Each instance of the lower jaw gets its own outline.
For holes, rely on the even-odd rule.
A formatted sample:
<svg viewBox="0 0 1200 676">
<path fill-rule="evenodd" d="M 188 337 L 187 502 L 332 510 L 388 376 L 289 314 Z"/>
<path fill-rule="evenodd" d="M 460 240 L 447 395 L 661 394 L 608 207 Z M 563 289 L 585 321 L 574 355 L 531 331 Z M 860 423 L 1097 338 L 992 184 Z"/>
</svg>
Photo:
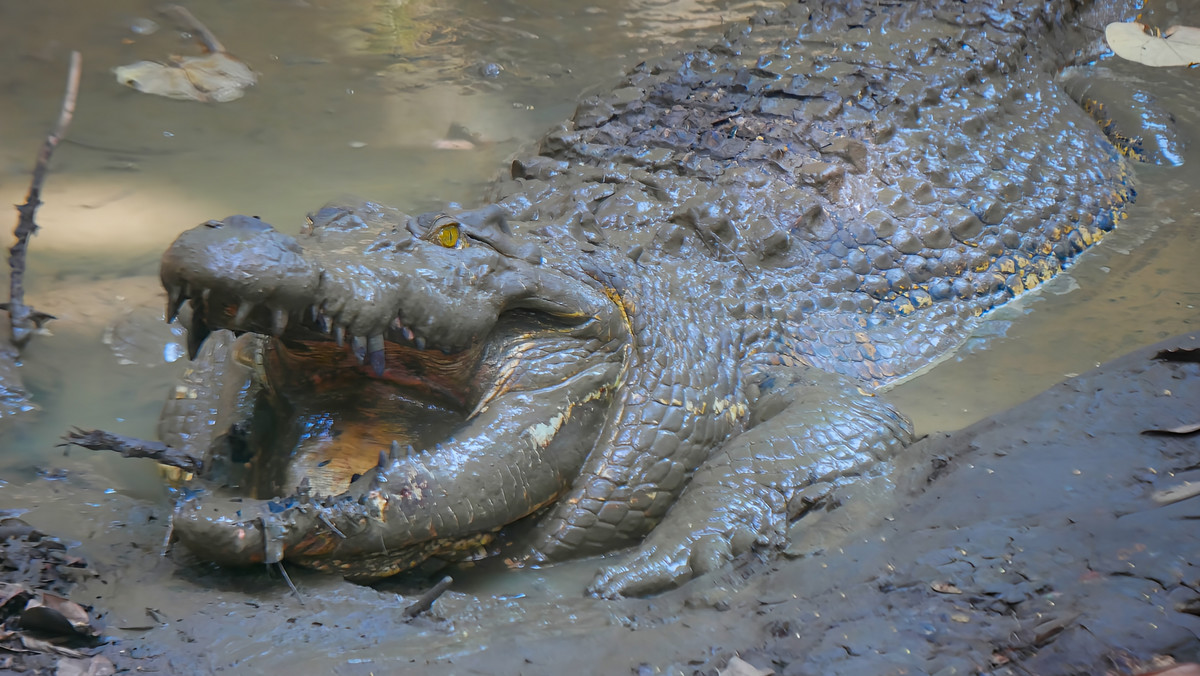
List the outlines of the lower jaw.
<svg viewBox="0 0 1200 676">
<path fill-rule="evenodd" d="M 240 483 L 244 495 L 261 499 L 291 496 L 305 480 L 313 496 L 336 496 L 345 492 L 353 481 L 376 466 L 381 453 L 389 454 L 394 444 L 400 447 L 429 448 L 451 436 L 464 422 L 465 416 L 460 412 L 409 397 L 389 386 L 377 383 L 348 389 L 334 397 L 309 395 L 260 402 L 247 446 L 256 450 L 244 468 L 245 475 Z"/>
</svg>

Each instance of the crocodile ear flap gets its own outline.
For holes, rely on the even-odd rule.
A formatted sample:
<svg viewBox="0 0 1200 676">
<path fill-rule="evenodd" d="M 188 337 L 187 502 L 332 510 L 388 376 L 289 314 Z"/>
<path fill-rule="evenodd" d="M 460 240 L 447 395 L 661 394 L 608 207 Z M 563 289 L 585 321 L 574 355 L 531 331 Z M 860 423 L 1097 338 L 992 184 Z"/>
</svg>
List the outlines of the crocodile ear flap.
<svg viewBox="0 0 1200 676">
<path fill-rule="evenodd" d="M 462 225 L 469 236 L 485 243 L 507 257 L 520 259 L 538 265 L 542 259 L 541 249 L 535 244 L 528 242 L 522 242 L 513 237 L 513 231 L 507 220 L 505 211 L 499 206 L 493 204 L 479 209 L 456 214 L 452 216 Z"/>
<path fill-rule="evenodd" d="M 461 224 L 465 225 L 472 234 L 478 233 L 482 235 L 490 231 L 496 231 L 506 236 L 512 236 L 512 230 L 508 224 L 505 212 L 500 206 L 493 204 L 479 209 L 455 214 L 454 216 Z"/>
</svg>

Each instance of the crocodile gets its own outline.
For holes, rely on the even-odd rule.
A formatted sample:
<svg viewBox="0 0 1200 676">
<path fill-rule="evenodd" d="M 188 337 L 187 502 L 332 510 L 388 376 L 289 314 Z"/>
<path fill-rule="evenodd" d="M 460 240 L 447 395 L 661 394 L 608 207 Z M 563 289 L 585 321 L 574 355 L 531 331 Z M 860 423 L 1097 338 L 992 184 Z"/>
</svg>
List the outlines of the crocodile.
<svg viewBox="0 0 1200 676">
<path fill-rule="evenodd" d="M 505 552 L 516 563 L 536 564 L 636 547 L 626 558 L 607 560 L 588 590 L 599 596 L 645 594 L 682 583 L 751 549 L 781 546 L 792 521 L 829 502 L 846 483 L 887 472 L 889 458 L 912 439 L 912 426 L 876 391 L 952 352 L 986 311 L 1045 282 L 1117 224 L 1135 193 L 1130 160 L 1055 80 L 1064 65 L 1092 58 L 1096 24 L 1132 10 L 1122 3 L 1063 0 L 806 2 L 758 14 L 710 46 L 634 67 L 613 91 L 582 100 L 574 115 L 514 162 L 483 205 L 415 215 L 366 201 L 327 205 L 291 236 L 249 215 L 211 221 L 180 234 L 161 259 L 169 316 L 185 323 L 195 360 L 165 405 L 161 440 L 195 458 L 204 490 L 186 492 L 172 517 L 175 537 L 200 557 L 228 566 L 290 562 L 367 581 L 430 564 Z"/>
</svg>

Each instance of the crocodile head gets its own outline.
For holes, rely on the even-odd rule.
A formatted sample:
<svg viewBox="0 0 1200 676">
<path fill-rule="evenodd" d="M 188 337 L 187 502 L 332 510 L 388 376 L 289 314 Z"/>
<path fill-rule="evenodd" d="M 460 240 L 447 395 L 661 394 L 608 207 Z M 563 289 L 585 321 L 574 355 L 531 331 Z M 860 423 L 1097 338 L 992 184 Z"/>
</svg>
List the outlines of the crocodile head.
<svg viewBox="0 0 1200 676">
<path fill-rule="evenodd" d="M 296 238 L 282 233 L 257 218 L 234 216 L 183 232 L 163 256 L 161 276 L 169 295 L 168 315 L 174 318 L 186 301 L 192 356 L 212 330 L 226 329 L 240 335 L 233 351 L 254 384 L 246 415 L 225 436 L 239 436 L 237 444 L 183 450 L 203 458 L 206 467 L 237 467 L 235 495 L 206 494 L 184 503 L 173 521 L 179 540 L 203 557 L 229 565 L 289 560 L 359 578 L 387 576 L 434 555 L 458 555 L 486 544 L 498 529 L 540 509 L 566 489 L 595 441 L 625 364 L 630 333 L 618 296 L 589 274 L 548 264 L 540 242 L 515 237 L 497 207 L 455 215 L 427 214 L 412 219 L 374 204 L 321 209 Z"/>
</svg>

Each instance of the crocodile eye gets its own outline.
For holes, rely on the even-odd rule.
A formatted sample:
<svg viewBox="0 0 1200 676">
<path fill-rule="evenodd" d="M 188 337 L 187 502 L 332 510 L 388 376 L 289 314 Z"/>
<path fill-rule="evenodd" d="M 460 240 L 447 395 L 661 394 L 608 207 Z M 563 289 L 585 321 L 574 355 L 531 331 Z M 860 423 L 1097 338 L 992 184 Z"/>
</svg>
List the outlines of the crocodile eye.
<svg viewBox="0 0 1200 676">
<path fill-rule="evenodd" d="M 460 242 L 460 229 L 458 223 L 450 223 L 439 228 L 434 237 L 435 241 L 445 248 L 457 248 Z"/>
</svg>

